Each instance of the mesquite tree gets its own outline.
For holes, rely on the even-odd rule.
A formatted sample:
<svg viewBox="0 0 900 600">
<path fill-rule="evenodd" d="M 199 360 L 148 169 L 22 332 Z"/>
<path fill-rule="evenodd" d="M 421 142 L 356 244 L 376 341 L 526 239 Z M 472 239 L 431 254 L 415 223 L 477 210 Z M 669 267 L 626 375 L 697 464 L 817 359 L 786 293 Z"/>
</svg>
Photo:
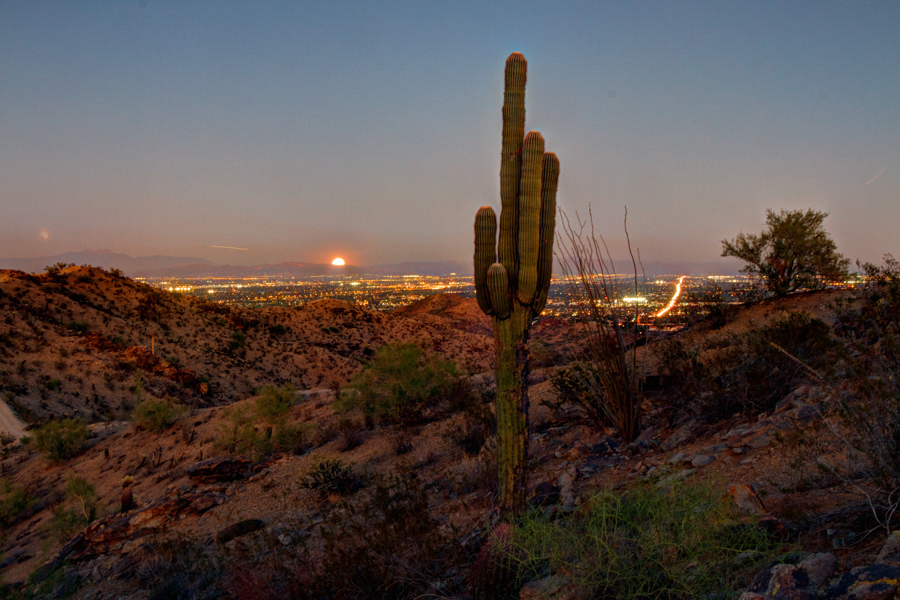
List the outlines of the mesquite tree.
<svg viewBox="0 0 900 600">
<path fill-rule="evenodd" d="M 544 153 L 544 140 L 539 132 L 533 130 L 524 136 L 525 112 L 524 100 L 527 64 L 523 54 L 515 52 L 506 60 L 501 162 L 501 210 L 498 242 L 496 213 L 490 206 L 481 207 L 476 215 L 474 256 L 476 295 L 480 308 L 492 318 L 495 342 L 497 391 L 496 402 L 500 503 L 502 512 L 516 514 L 524 507 L 526 478 L 525 468 L 528 438 L 528 402 L 526 380 L 528 373 L 528 335 L 531 323 L 546 305 L 552 269 L 557 184 L 560 164 L 554 153 Z"/>
</svg>

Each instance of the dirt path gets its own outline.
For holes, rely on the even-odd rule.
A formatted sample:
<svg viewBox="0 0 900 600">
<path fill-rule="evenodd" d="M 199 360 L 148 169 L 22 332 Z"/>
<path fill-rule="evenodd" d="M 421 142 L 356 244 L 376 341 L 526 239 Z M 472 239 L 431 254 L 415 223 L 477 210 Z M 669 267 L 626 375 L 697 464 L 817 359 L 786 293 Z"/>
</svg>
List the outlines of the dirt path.
<svg viewBox="0 0 900 600">
<path fill-rule="evenodd" d="M 5 402 L 0 401 L 0 431 L 8 433 L 18 439 L 24 435 L 24 431 L 25 424 L 19 420 Z"/>
</svg>

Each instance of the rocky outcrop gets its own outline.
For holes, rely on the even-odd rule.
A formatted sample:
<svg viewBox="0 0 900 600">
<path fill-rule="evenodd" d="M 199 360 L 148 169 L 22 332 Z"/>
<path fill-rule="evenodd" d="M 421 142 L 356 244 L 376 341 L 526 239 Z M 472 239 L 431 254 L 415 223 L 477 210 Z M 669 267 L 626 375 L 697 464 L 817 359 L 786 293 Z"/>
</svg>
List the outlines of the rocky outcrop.
<svg viewBox="0 0 900 600">
<path fill-rule="evenodd" d="M 197 463 L 186 469 L 186 473 L 193 483 L 197 485 L 227 482 L 238 480 L 247 477 L 253 463 L 250 459 L 243 457 L 232 457 L 230 458 L 215 458 Z"/>
<path fill-rule="evenodd" d="M 56 569 L 66 560 L 85 560 L 100 555 L 122 552 L 127 543 L 164 530 L 174 521 L 190 515 L 199 515 L 224 502 L 224 496 L 211 492 L 187 492 L 180 489 L 174 491 L 164 499 L 125 514 L 113 514 L 92 523 L 78 534 L 39 569 L 37 579 L 42 578 Z"/>
</svg>

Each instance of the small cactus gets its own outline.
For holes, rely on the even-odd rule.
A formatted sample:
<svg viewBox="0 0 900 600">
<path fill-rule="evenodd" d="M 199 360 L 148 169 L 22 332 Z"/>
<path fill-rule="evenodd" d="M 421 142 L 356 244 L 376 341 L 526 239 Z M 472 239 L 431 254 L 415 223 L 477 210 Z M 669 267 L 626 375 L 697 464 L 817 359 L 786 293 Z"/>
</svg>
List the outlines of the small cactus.
<svg viewBox="0 0 900 600">
<path fill-rule="evenodd" d="M 528 354 L 527 342 L 530 325 L 546 305 L 552 269 L 557 187 L 560 163 L 554 153 L 545 153 L 543 136 L 535 130 L 524 136 L 525 114 L 524 98 L 527 64 L 523 55 L 517 52 L 510 55 L 506 62 L 500 179 L 502 209 L 499 222 L 499 240 L 496 214 L 490 206 L 481 207 L 476 215 L 474 265 L 476 296 L 481 310 L 493 318 L 497 367 L 497 395 L 498 453 L 501 510 L 517 515 L 525 505 L 525 466 L 528 432 L 527 396 Z"/>
</svg>

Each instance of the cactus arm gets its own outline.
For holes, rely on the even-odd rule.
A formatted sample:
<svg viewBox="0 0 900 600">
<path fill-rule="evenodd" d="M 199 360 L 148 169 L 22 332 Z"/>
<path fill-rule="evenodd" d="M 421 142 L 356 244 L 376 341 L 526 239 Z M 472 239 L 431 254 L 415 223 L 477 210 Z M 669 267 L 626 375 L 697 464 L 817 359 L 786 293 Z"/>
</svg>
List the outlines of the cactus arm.
<svg viewBox="0 0 900 600">
<path fill-rule="evenodd" d="M 527 71 L 527 64 L 522 53 L 512 53 L 506 61 L 504 96 L 500 179 L 501 179 L 501 203 L 499 252 L 499 261 L 506 267 L 511 286 L 515 288 L 515 282 L 517 263 L 517 214 L 518 188 L 520 181 L 521 157 L 525 123 L 525 87 Z"/>
<path fill-rule="evenodd" d="M 500 263 L 494 263 L 489 268 L 487 274 L 487 282 L 490 293 L 490 302 L 494 312 L 499 319 L 508 319 L 511 309 L 511 298 L 508 281 L 508 275 L 504 266 Z"/>
<path fill-rule="evenodd" d="M 555 226 L 556 200 L 556 195 L 559 172 L 559 161 L 554 153 L 545 153 L 542 162 L 542 177 L 540 232 L 540 246 L 538 262 L 538 287 L 533 309 L 533 313 L 535 317 L 539 315 L 546 305 L 552 273 Z"/>
<path fill-rule="evenodd" d="M 489 267 L 496 262 L 496 251 L 495 247 L 496 241 L 497 221 L 495 211 L 490 206 L 482 206 L 476 215 L 475 228 L 474 277 L 477 300 L 482 311 L 489 316 L 494 314 L 491 302 L 487 276 Z"/>
<path fill-rule="evenodd" d="M 537 287 L 537 271 L 540 242 L 541 194 L 541 176 L 544 151 L 544 139 L 538 131 L 531 131 L 525 138 L 522 155 L 521 181 L 519 189 L 520 195 L 518 209 L 518 276 L 516 286 L 518 300 L 524 305 L 532 305 Z"/>
</svg>

